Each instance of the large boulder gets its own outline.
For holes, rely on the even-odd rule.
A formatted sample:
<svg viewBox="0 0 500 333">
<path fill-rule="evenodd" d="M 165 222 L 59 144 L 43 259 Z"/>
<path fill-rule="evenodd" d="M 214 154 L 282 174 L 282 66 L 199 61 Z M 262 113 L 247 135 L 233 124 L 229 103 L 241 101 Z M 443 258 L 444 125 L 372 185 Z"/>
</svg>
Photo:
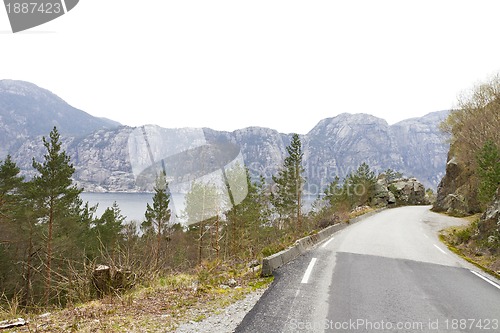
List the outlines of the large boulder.
<svg viewBox="0 0 500 333">
<path fill-rule="evenodd" d="M 372 203 L 377 206 L 406 205 L 428 205 L 429 201 L 426 195 L 424 185 L 415 178 L 402 178 L 389 181 L 383 174 L 377 179 Z"/>
<path fill-rule="evenodd" d="M 408 179 L 398 179 L 390 183 L 388 189 L 394 194 L 396 201 L 397 205 L 425 205 L 429 204 L 425 192 L 425 187 L 418 180 L 414 178 Z"/>
<path fill-rule="evenodd" d="M 396 203 L 396 199 L 394 195 L 388 188 L 389 184 L 385 175 L 381 174 L 377 180 L 375 186 L 373 200 L 372 204 L 376 206 L 384 206 L 391 205 Z"/>
</svg>

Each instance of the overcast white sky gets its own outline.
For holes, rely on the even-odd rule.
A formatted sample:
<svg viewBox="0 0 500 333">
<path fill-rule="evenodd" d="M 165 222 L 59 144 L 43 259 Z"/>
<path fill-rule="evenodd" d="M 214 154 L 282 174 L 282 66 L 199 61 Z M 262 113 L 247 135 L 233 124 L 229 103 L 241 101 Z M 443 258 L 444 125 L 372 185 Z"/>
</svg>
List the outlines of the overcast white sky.
<svg viewBox="0 0 500 333">
<path fill-rule="evenodd" d="M 23 33 L 12 34 L 5 9 L 0 6 L 0 79 L 14 79 L 30 81 L 55 93 L 72 105 L 93 115 L 107 117 L 132 126 L 152 123 L 167 127 L 209 127 L 221 130 L 233 130 L 249 126 L 271 127 L 283 132 L 307 133 L 320 120 L 343 112 L 372 114 L 385 119 L 390 123 L 452 107 L 459 93 L 500 71 L 500 0 L 406 1 L 357 1 L 231 0 L 225 1 L 81 0 L 74 9 L 62 17 Z"/>
</svg>

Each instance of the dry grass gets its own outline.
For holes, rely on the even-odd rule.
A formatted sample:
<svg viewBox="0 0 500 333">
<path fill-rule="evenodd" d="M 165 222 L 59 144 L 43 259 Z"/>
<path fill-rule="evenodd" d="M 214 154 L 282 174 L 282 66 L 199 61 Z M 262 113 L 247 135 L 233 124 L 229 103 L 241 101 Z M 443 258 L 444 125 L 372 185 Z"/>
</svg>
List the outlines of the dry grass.
<svg viewBox="0 0 500 333">
<path fill-rule="evenodd" d="M 442 230 L 440 236 L 441 241 L 447 245 L 449 249 L 466 260 L 487 272 L 499 278 L 500 278 L 500 254 L 489 251 L 480 241 L 476 240 L 474 236 L 475 228 L 474 224 L 478 221 L 481 214 L 477 214 L 469 216 L 463 218 L 468 221 L 468 224 L 461 226 L 455 226 Z"/>
<path fill-rule="evenodd" d="M 375 208 L 368 206 L 360 206 L 356 208 L 349 213 L 349 219 L 355 218 L 363 215 L 375 210 Z"/>
<path fill-rule="evenodd" d="M 225 267 L 219 271 L 213 270 L 209 272 L 217 276 L 211 278 L 209 283 L 200 283 L 200 271 L 196 274 L 179 274 L 163 277 L 148 285 L 139 286 L 121 295 L 111 295 L 104 298 L 42 315 L 32 315 L 28 317 L 29 324 L 23 327 L 4 331 L 5 332 L 100 332 L 104 333 L 127 332 L 171 332 L 182 323 L 188 321 L 199 321 L 238 300 L 243 298 L 250 292 L 268 285 L 272 279 L 263 279 L 259 277 L 260 272 L 253 272 L 246 269 L 229 270 Z M 237 281 L 237 286 L 232 288 L 223 284 L 228 277 Z M 201 270 L 210 268 L 206 267 Z"/>
</svg>

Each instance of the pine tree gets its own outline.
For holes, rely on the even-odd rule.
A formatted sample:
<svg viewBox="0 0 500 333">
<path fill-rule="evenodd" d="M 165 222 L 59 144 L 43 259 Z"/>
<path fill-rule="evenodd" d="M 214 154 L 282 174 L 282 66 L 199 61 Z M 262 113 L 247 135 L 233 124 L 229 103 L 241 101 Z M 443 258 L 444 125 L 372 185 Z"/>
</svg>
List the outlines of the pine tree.
<svg viewBox="0 0 500 333">
<path fill-rule="evenodd" d="M 55 268 L 52 261 L 54 257 L 54 241 L 57 237 L 65 247 L 71 247 L 71 242 L 75 241 L 74 235 L 78 232 L 78 224 L 81 201 L 79 197 L 82 190 L 77 188 L 73 183 L 71 178 L 75 170 L 69 158 L 61 148 L 60 136 L 55 126 L 49 136 L 49 141 L 43 136 L 43 144 L 47 151 L 44 157 L 44 161 L 41 163 L 33 159 L 33 166 L 39 174 L 32 179 L 32 193 L 33 197 L 36 201 L 36 206 L 39 220 L 47 229 L 45 238 L 46 242 L 45 281 L 45 291 L 44 295 L 45 303 L 48 305 L 50 301 L 52 290 L 52 272 Z"/>
<path fill-rule="evenodd" d="M 324 191 L 324 195 L 323 200 L 327 202 L 328 208 L 336 209 L 338 205 L 342 198 L 343 193 L 343 189 L 340 185 L 340 181 L 339 177 L 336 176 L 333 181 L 329 183 L 327 187 Z"/>
<path fill-rule="evenodd" d="M 492 140 L 488 140 L 477 154 L 478 174 L 480 183 L 479 184 L 479 199 L 484 204 L 489 203 L 492 199 L 496 191 L 500 184 L 500 151 L 499 149 Z"/>
<path fill-rule="evenodd" d="M 389 182 L 391 182 L 399 178 L 402 178 L 403 176 L 403 174 L 399 172 L 393 170 L 389 168 L 385 171 L 382 173 L 386 175 L 386 180 Z"/>
<path fill-rule="evenodd" d="M 35 267 L 41 264 L 35 261 L 41 245 L 41 229 L 34 212 L 35 208 L 30 195 L 32 191 L 29 183 L 24 183 L 24 177 L 20 176 L 20 170 L 8 155 L 6 159 L 0 166 L 0 277 L 0 284 L 4 287 L 2 291 L 11 296 L 15 293 L 20 297 L 21 305 L 26 306 L 34 302 L 35 275 L 36 271 Z"/>
<path fill-rule="evenodd" d="M 225 214 L 227 218 L 227 229 L 226 236 L 228 240 L 227 249 L 233 257 L 249 255 L 256 256 L 256 249 L 260 242 L 260 229 L 263 223 L 264 214 L 263 189 L 263 180 L 259 183 L 251 181 L 250 175 L 248 169 L 236 164 L 233 168 L 227 171 L 227 178 L 233 185 L 233 189 L 236 183 L 244 187 L 247 193 L 245 197 L 239 204 L 234 206 Z M 240 175 L 245 175 L 244 184 L 241 183 Z"/>
<path fill-rule="evenodd" d="M 216 217 L 215 222 L 217 222 L 217 218 L 222 210 L 221 207 L 224 207 L 224 203 L 216 186 L 211 183 L 205 183 L 194 181 L 189 192 L 186 194 L 185 201 L 185 207 L 184 214 L 187 218 L 188 223 L 192 229 L 197 228 L 198 232 L 198 264 L 201 264 L 203 257 L 204 241 L 206 233 L 211 231 L 210 219 Z"/>
<path fill-rule="evenodd" d="M 346 185 L 348 188 L 348 194 L 351 199 L 352 209 L 356 206 L 365 205 L 370 204 L 375 186 L 376 182 L 376 177 L 374 172 L 370 170 L 368 164 L 363 162 L 354 173 L 352 173 L 347 177 L 347 181 Z"/>
<path fill-rule="evenodd" d="M 12 160 L 9 154 L 0 166 L 0 222 L 5 222 L 11 219 L 15 214 L 16 208 L 22 188 L 24 177 L 19 176 L 20 170 Z"/>
<path fill-rule="evenodd" d="M 154 250 L 154 256 L 157 267 L 158 265 L 161 252 L 162 243 L 167 235 L 170 227 L 169 223 L 171 216 L 171 209 L 169 208 L 170 200 L 170 193 L 164 172 L 162 172 L 156 182 L 154 189 L 155 193 L 153 197 L 153 207 L 148 202 L 145 215 L 146 220 L 142 224 L 143 231 L 155 234 L 156 242 Z"/>
<path fill-rule="evenodd" d="M 21 250 L 24 246 L 25 234 L 22 228 L 24 220 L 22 216 L 23 211 L 22 204 L 23 177 L 19 175 L 20 170 L 12 160 L 9 154 L 4 161 L 0 163 L 0 287 L 0 293 L 11 296 L 22 275 L 17 268 L 16 262 L 22 262 L 24 258 Z"/>
<path fill-rule="evenodd" d="M 95 228 L 103 244 L 111 248 L 115 248 L 119 245 L 121 238 L 121 234 L 124 228 L 123 223 L 126 217 L 121 214 L 121 210 L 115 201 L 112 206 L 107 208 L 101 216 L 96 222 Z"/>
<path fill-rule="evenodd" d="M 81 214 L 82 223 L 86 224 L 89 226 L 86 233 L 83 246 L 86 250 L 86 255 L 92 259 L 96 258 L 103 252 L 109 255 L 113 255 L 119 248 L 123 240 L 123 234 L 124 227 L 123 223 L 126 217 L 121 214 L 121 210 L 115 201 L 112 206 L 107 208 L 99 218 L 94 218 L 94 216 L 97 206 L 89 207 L 88 202 L 83 206 Z"/>
<path fill-rule="evenodd" d="M 277 176 L 272 177 L 274 184 L 274 189 L 271 196 L 272 203 L 280 217 L 285 220 L 294 218 L 297 223 L 297 230 L 302 230 L 302 193 L 305 180 L 303 176 L 304 168 L 302 165 L 303 153 L 300 139 L 298 134 L 293 134 L 291 144 L 285 148 L 288 155 L 285 159 L 282 167 Z"/>
</svg>

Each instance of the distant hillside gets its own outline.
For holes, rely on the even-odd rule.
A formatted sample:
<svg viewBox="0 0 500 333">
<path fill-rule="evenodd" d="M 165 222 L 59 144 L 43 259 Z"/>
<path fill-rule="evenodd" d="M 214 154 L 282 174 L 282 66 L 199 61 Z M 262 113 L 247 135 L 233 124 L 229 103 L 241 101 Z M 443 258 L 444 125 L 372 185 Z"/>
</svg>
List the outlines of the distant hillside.
<svg viewBox="0 0 500 333">
<path fill-rule="evenodd" d="M 0 158 L 4 157 L 7 152 L 13 152 L 28 139 L 48 134 L 55 125 L 63 136 L 82 137 L 100 129 L 111 129 L 120 125 L 113 121 L 94 117 L 83 111 L 76 109 L 54 94 L 29 82 L 10 80 L 0 80 Z"/>
<path fill-rule="evenodd" d="M 443 175 L 448 146 L 443 135 L 437 127 L 441 120 L 445 118 L 448 111 L 433 112 L 421 118 L 408 119 L 393 125 L 389 126 L 385 120 L 366 114 L 342 114 L 336 117 L 322 120 L 305 136 L 304 140 L 309 180 L 317 184 L 321 183 L 325 180 L 330 181 L 333 174 L 343 177 L 363 162 L 367 162 L 373 170 L 382 171 L 388 168 L 399 171 L 408 176 L 415 176 L 428 187 L 435 187 Z"/>
<path fill-rule="evenodd" d="M 29 83 L 8 81 L 3 81 L 0 97 L 1 126 L 8 129 L 0 133 L 0 142 L 6 143 L 3 153 L 10 152 L 17 163 L 28 175 L 32 173 L 31 158 L 42 159 L 43 149 L 40 138 L 32 138 L 37 135 L 48 135 L 52 126 L 57 125 L 63 135 L 64 145 L 76 168 L 75 180 L 88 191 L 131 191 L 152 190 L 136 185 L 133 163 L 150 163 L 152 154 L 156 163 L 165 157 L 165 147 L 200 138 L 207 144 L 215 142 L 228 142 L 239 147 L 246 165 L 254 176 L 263 175 L 269 179 L 279 168 L 285 156 L 285 147 L 289 144 L 291 135 L 280 133 L 273 129 L 254 127 L 225 132 L 208 129 L 163 129 L 157 126 L 147 126 L 143 128 L 116 127 L 116 123 L 93 117 L 79 110 L 73 108 L 56 96 Z M 425 186 L 434 188 L 444 174 L 448 146 L 444 134 L 439 131 L 438 125 L 448 112 L 433 112 L 421 118 L 409 119 L 390 126 L 385 120 L 366 114 L 342 114 L 335 117 L 322 120 L 306 135 L 300 136 L 303 144 L 305 174 L 308 184 L 305 191 L 316 194 L 336 176 L 342 178 L 359 166 L 363 162 L 367 162 L 376 172 L 390 168 L 418 178 Z M 137 135 L 141 141 L 145 130 L 152 134 L 147 143 L 152 150 L 147 152 L 145 146 L 130 148 L 130 135 Z M 195 157 L 189 163 L 200 163 Z"/>
</svg>

